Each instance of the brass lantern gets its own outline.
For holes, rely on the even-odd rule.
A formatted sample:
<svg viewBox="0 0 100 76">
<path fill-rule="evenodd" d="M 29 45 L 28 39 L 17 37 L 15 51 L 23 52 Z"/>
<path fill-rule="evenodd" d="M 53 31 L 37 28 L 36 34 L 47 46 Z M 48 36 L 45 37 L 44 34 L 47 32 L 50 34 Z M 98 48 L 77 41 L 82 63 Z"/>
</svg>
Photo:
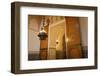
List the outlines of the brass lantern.
<svg viewBox="0 0 100 76">
<path fill-rule="evenodd" d="M 38 36 L 40 40 L 44 40 L 48 37 L 46 31 L 44 29 L 45 18 L 44 16 L 42 22 L 43 20 L 43 27 L 41 27 L 41 29 L 38 35 Z"/>
</svg>

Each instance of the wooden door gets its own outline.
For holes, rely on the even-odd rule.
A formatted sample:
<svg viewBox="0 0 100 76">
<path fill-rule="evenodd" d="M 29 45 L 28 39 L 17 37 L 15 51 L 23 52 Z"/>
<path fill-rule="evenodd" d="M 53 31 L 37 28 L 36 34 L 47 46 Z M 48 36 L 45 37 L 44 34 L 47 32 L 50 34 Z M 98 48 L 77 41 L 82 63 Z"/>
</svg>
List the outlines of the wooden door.
<svg viewBox="0 0 100 76">
<path fill-rule="evenodd" d="M 82 56 L 81 43 L 80 30 L 80 28 L 79 25 L 80 27 L 79 23 L 79 19 L 76 17 L 65 17 L 66 19 L 66 33 L 67 47 L 67 57 L 70 58 L 81 58 Z"/>
</svg>

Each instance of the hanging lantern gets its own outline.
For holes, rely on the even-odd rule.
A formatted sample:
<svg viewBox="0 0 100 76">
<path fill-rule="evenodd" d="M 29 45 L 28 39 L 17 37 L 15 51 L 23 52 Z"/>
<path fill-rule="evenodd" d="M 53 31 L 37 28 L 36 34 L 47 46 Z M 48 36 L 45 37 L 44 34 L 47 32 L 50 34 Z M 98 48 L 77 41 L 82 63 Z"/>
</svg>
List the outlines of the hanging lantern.
<svg viewBox="0 0 100 76">
<path fill-rule="evenodd" d="M 43 26 L 40 31 L 38 35 L 39 39 L 41 40 L 45 40 L 47 38 L 47 34 L 45 30 L 44 29 L 45 17 L 43 17 Z"/>
</svg>

